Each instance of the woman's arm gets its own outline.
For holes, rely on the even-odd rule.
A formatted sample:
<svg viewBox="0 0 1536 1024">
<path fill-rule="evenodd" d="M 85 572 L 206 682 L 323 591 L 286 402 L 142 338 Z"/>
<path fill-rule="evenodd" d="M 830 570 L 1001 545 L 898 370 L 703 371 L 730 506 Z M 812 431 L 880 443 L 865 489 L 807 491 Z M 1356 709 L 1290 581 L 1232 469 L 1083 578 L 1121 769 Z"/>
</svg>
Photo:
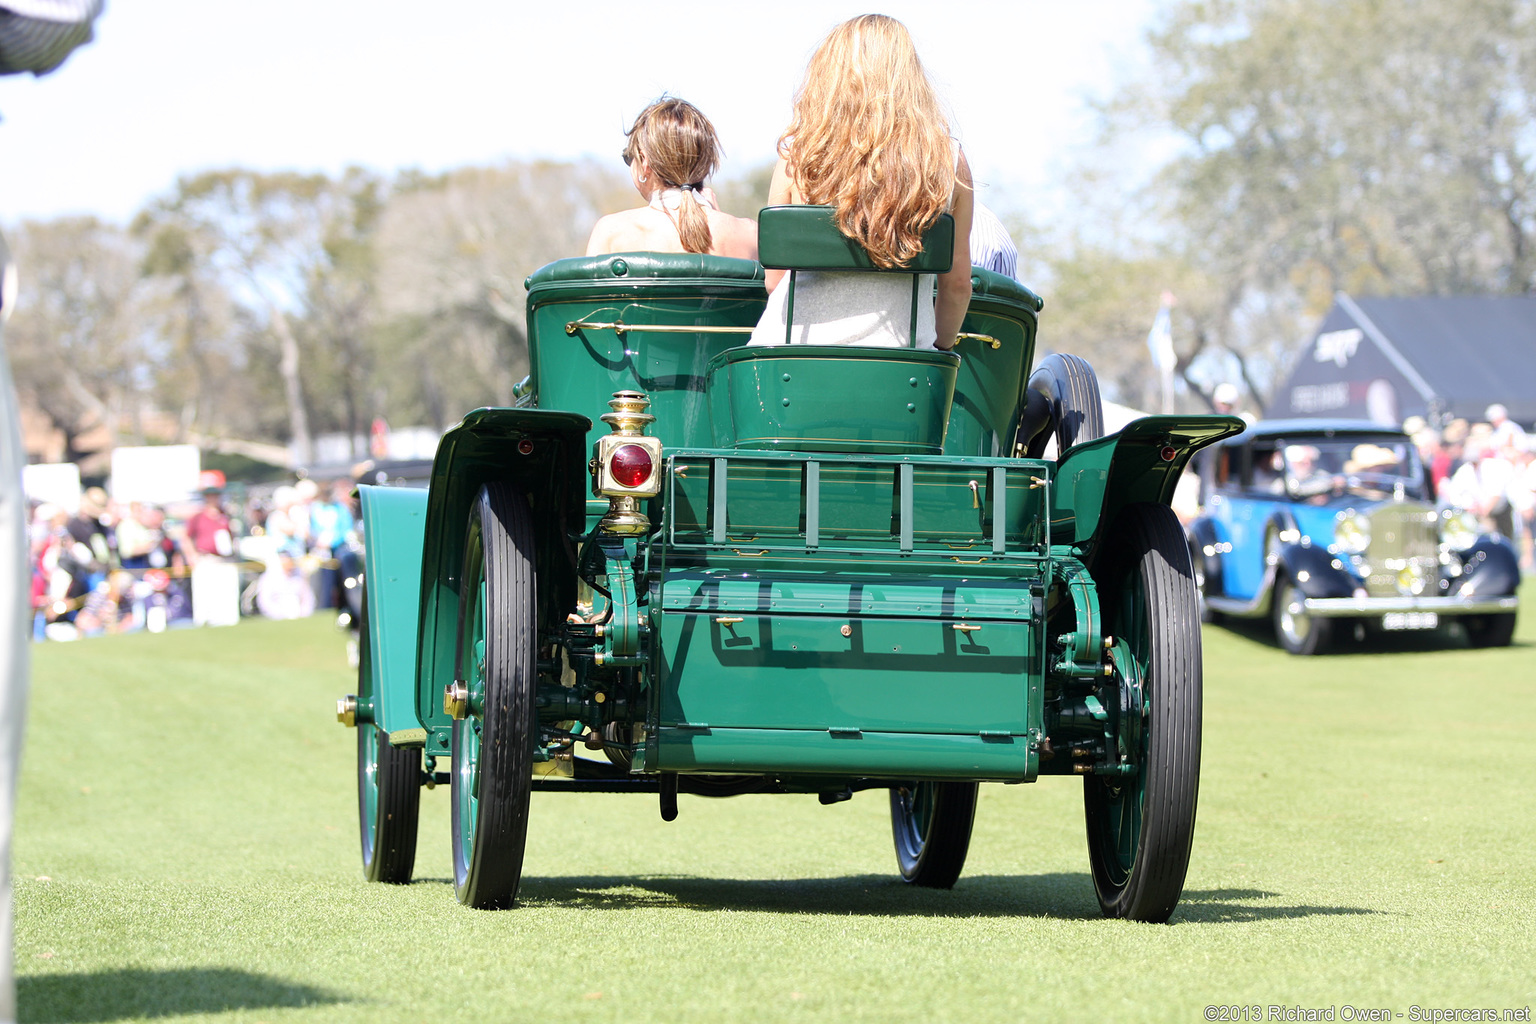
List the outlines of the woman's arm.
<svg viewBox="0 0 1536 1024">
<path fill-rule="evenodd" d="M 794 196 L 793 186 L 789 173 L 786 159 L 781 155 L 776 164 L 771 180 L 767 205 L 771 206 L 795 204 L 799 201 Z M 768 291 L 772 293 L 787 272 L 783 270 L 765 270 L 765 284 Z"/>
<path fill-rule="evenodd" d="M 951 214 L 954 220 L 954 249 L 951 269 L 938 277 L 938 291 L 936 305 L 936 349 L 945 350 L 953 349 L 972 295 L 970 248 L 969 242 L 974 206 L 973 183 L 967 160 L 962 152 L 957 163 L 957 179 Z"/>
</svg>

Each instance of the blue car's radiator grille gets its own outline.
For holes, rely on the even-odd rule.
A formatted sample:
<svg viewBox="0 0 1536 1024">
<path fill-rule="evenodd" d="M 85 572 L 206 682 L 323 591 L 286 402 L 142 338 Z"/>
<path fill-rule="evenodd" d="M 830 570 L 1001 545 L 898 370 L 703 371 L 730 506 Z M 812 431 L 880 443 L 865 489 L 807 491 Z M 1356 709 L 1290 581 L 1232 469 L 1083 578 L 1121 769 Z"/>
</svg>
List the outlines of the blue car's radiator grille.
<svg viewBox="0 0 1536 1024">
<path fill-rule="evenodd" d="M 1414 577 L 1427 582 L 1436 579 L 1439 553 L 1438 517 L 1433 509 L 1425 505 L 1406 503 L 1382 506 L 1370 513 L 1371 541 L 1367 557 L 1371 570 L 1366 580 L 1367 589 L 1372 595 L 1403 593 L 1405 580 Z M 1405 569 L 1411 570 L 1409 578 L 1402 575 Z"/>
</svg>

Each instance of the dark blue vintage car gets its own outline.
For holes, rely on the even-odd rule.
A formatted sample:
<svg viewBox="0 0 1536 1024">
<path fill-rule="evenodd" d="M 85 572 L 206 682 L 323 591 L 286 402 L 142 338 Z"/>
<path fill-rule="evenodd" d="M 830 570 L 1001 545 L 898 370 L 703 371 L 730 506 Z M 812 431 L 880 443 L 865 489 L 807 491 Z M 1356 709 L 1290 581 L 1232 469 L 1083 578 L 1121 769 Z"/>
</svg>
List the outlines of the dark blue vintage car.
<svg viewBox="0 0 1536 1024">
<path fill-rule="evenodd" d="M 1482 534 L 1476 517 L 1462 510 L 1437 508 L 1429 476 L 1415 447 L 1402 431 L 1367 422 L 1305 419 L 1264 421 L 1204 452 L 1199 467 L 1203 512 L 1190 526 L 1192 560 L 1206 610 L 1214 615 L 1271 619 L 1280 644 L 1291 654 L 1316 654 L 1326 649 L 1333 638 L 1365 630 L 1431 632 L 1458 622 L 1472 647 L 1509 645 L 1517 616 L 1518 560 L 1510 543 L 1496 534 Z"/>
</svg>

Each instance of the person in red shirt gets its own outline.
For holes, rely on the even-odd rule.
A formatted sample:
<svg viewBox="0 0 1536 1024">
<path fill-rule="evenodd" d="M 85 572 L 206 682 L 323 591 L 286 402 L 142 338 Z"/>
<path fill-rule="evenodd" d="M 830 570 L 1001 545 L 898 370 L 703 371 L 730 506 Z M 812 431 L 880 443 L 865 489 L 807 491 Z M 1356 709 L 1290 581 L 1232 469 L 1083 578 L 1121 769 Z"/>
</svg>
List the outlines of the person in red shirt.
<svg viewBox="0 0 1536 1024">
<path fill-rule="evenodd" d="M 230 531 L 230 520 L 222 506 L 222 491 L 217 488 L 206 488 L 203 492 L 204 505 L 186 521 L 185 530 L 190 560 L 194 562 L 205 557 L 222 557 L 232 554 L 232 541 Z"/>
</svg>

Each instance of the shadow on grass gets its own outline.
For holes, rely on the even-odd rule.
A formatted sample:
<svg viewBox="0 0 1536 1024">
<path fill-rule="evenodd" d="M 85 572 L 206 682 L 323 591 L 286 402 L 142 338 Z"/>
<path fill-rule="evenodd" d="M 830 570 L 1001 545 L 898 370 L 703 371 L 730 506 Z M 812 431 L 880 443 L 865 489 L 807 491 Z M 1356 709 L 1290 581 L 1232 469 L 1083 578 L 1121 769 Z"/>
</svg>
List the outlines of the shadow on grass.
<svg viewBox="0 0 1536 1024">
<path fill-rule="evenodd" d="M 889 875 L 860 875 L 831 878 L 766 880 L 715 879 L 686 876 L 620 876 L 526 877 L 522 883 L 518 903 L 527 907 L 612 910 L 678 908 L 702 911 L 745 911 L 929 917 L 1047 917 L 1067 920 L 1101 918 L 1090 874 L 1065 872 L 1036 875 L 963 875 L 952 891 L 912 887 Z M 1259 889 L 1187 890 L 1172 922 L 1232 923 L 1378 913 L 1368 908 L 1276 903 L 1283 895 Z"/>
<path fill-rule="evenodd" d="M 153 1018 L 238 1010 L 301 1007 L 331 1004 L 344 1001 L 343 997 L 312 987 L 233 968 L 126 969 L 94 972 L 20 976 L 16 979 L 18 1024 L 61 1024 L 65 1022 L 92 1024 L 136 1018 Z"/>
<path fill-rule="evenodd" d="M 1385 912 L 1369 908 L 1301 904 L 1281 905 L 1267 902 L 1252 906 L 1254 901 L 1281 900 L 1282 894 L 1260 890 L 1242 889 L 1213 889 L 1209 890 L 1185 890 L 1172 922 L 1233 923 L 1295 919 L 1314 917 L 1377 915 Z"/>
</svg>

